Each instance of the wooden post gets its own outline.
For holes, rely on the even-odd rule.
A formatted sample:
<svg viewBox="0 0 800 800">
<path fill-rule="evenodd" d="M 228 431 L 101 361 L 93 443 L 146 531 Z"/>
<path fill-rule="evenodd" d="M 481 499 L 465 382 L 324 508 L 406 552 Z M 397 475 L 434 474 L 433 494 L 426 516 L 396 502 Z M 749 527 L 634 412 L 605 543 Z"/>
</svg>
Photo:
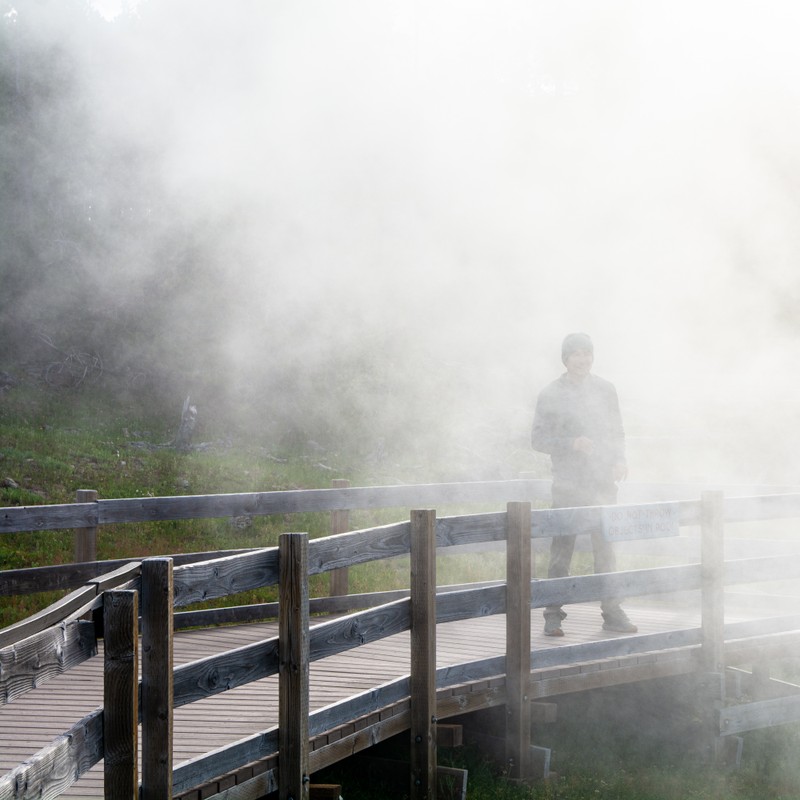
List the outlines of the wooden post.
<svg viewBox="0 0 800 800">
<path fill-rule="evenodd" d="M 75 563 L 93 562 L 97 560 L 97 550 L 96 546 L 97 530 L 97 526 L 75 529 L 74 552 L 74 559 Z M 96 502 L 98 498 L 98 492 L 95 490 L 77 490 L 75 503 L 85 503 Z"/>
<path fill-rule="evenodd" d="M 506 632 L 506 687 L 507 691 L 506 720 L 506 759 L 509 778 L 522 779 L 529 777 L 529 756 L 531 740 L 531 727 L 529 695 L 531 638 L 531 504 L 516 502 L 507 505 Z"/>
<path fill-rule="evenodd" d="M 170 800 L 172 796 L 173 766 L 173 563 L 171 558 L 152 558 L 142 561 L 141 591 L 142 603 L 142 683 L 141 687 L 142 727 L 142 783 L 141 800 Z"/>
<path fill-rule="evenodd" d="M 710 672 L 724 672 L 724 538 L 723 493 L 718 491 L 708 491 L 702 493 L 701 530 L 702 617 L 702 648 L 704 669 Z"/>
<path fill-rule="evenodd" d="M 702 607 L 701 611 L 702 649 L 701 653 L 703 669 L 706 673 L 702 682 L 703 694 L 709 705 L 707 709 L 710 758 L 714 763 L 721 760 L 724 744 L 719 733 L 719 720 L 724 698 L 724 520 L 723 493 L 719 491 L 705 491 L 701 498 L 701 543 Z"/>
<path fill-rule="evenodd" d="M 104 745 L 104 797 L 108 800 L 136 800 L 139 791 L 138 780 L 138 593 L 134 590 L 107 591 L 104 595 L 104 707 L 103 715 Z"/>
<path fill-rule="evenodd" d="M 411 657 L 410 689 L 411 696 L 411 800 L 435 800 L 436 796 L 436 532 L 436 513 L 432 510 L 412 510 L 411 515 L 411 573 L 410 577 L 411 623 L 410 639 Z"/>
<path fill-rule="evenodd" d="M 280 800 L 309 800 L 309 645 L 308 535 L 304 533 L 282 533 L 279 540 L 280 578 L 279 591 L 279 795 Z"/>
<path fill-rule="evenodd" d="M 349 593 L 349 574 L 347 566 L 330 571 L 329 586 L 329 592 L 330 596 L 341 596 Z M 331 533 L 334 535 L 350 531 L 349 509 L 331 511 Z M 344 479 L 334 479 L 332 482 L 332 488 L 349 488 L 351 481 Z"/>
</svg>

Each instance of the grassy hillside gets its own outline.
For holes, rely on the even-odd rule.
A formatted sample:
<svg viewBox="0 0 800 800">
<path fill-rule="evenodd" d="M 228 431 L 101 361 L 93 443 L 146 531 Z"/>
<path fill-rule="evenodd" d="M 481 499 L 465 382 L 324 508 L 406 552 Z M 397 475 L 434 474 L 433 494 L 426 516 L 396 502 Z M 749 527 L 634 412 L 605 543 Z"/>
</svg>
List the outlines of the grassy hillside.
<svg viewBox="0 0 800 800">
<path fill-rule="evenodd" d="M 396 483 L 402 475 L 409 482 L 420 474 L 419 467 L 360 461 L 353 454 L 324 448 L 295 434 L 282 439 L 259 432 L 242 431 L 217 420 L 197 427 L 192 451 L 183 453 L 170 446 L 180 421 L 180 407 L 166 417 L 145 417 L 139 407 L 88 392 L 50 391 L 34 386 L 17 386 L 0 397 L 0 506 L 73 503 L 77 489 L 95 489 L 103 499 L 131 497 L 328 488 L 334 478 L 347 478 L 355 485 Z M 97 545 L 99 560 L 234 548 L 276 545 L 281 531 L 306 531 L 313 537 L 330 533 L 328 514 L 298 514 L 253 518 L 174 521 L 103 526 L 98 532 Z M 57 531 L 0 535 L 0 568 L 7 569 L 69 563 L 75 559 L 72 531 Z M 354 567 L 350 574 L 352 592 L 408 586 L 408 561 L 399 559 Z M 441 558 L 439 568 L 442 583 L 502 577 L 503 561 L 500 554 L 475 560 L 459 557 Z M 56 596 L 48 594 L 0 599 L 0 627 L 7 625 L 52 602 Z M 352 513 L 352 526 L 364 527 L 398 519 L 398 511 Z M 274 590 L 264 589 L 225 599 L 226 605 L 274 600 Z M 323 595 L 327 590 L 327 576 L 314 576 L 311 591 Z M 422 479 L 437 480 L 436 467 L 430 464 Z"/>
</svg>

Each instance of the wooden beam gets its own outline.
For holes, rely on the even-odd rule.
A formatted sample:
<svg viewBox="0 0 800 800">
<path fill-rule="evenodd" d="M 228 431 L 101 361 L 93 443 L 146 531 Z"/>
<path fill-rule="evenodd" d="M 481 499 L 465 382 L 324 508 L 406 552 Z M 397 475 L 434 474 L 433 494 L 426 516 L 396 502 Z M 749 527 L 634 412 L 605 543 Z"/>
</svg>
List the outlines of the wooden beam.
<svg viewBox="0 0 800 800">
<path fill-rule="evenodd" d="M 295 490 L 271 492 L 99 500 L 95 503 L 0 508 L 0 533 L 76 528 L 118 523 L 248 516 L 294 513 L 323 512 L 338 509 L 412 508 L 420 504 L 445 505 L 539 499 L 543 501 L 549 497 L 550 481 L 539 479 L 351 488 L 343 489 Z"/>
<path fill-rule="evenodd" d="M 436 796 L 436 612 L 435 600 L 436 590 L 436 516 L 434 510 L 413 510 L 411 514 L 411 628 L 410 636 L 411 660 L 410 688 L 411 692 L 411 800 L 435 800 Z"/>
<path fill-rule="evenodd" d="M 89 562 L 94 562 L 97 557 L 97 526 L 76 528 L 74 540 L 74 559 L 76 563 Z M 76 503 L 95 503 L 98 498 L 98 492 L 95 490 L 76 490 Z"/>
<path fill-rule="evenodd" d="M 349 594 L 349 567 L 341 567 L 331 571 L 329 579 L 329 595 L 334 597 Z M 350 509 L 335 509 L 330 512 L 331 530 L 332 536 L 350 531 Z M 331 488 L 349 488 L 351 481 L 344 479 L 333 479 Z"/>
<path fill-rule="evenodd" d="M 724 542 L 723 497 L 722 492 L 704 492 L 702 498 L 701 541 L 702 605 L 703 660 L 704 668 L 709 672 L 722 672 L 724 668 L 723 648 L 724 644 Z"/>
<path fill-rule="evenodd" d="M 733 706 L 727 706 L 720 711 L 719 718 L 719 732 L 721 736 L 728 736 L 754 730 L 797 722 L 800 720 L 800 695 L 795 695 Z"/>
<path fill-rule="evenodd" d="M 104 795 L 107 800 L 136 800 L 139 791 L 138 770 L 138 595 L 135 590 L 107 591 L 104 596 L 104 711 L 103 715 L 104 743 Z"/>
<path fill-rule="evenodd" d="M 280 562 L 279 671 L 279 800 L 308 800 L 309 779 L 309 605 L 308 570 L 308 535 L 304 533 L 283 533 L 279 541 Z"/>
<path fill-rule="evenodd" d="M 172 559 L 152 558 L 142 561 L 142 642 L 142 672 L 141 693 L 142 723 L 142 777 L 141 800 L 168 800 L 172 797 L 173 775 L 173 601 Z"/>
<path fill-rule="evenodd" d="M 506 684 L 507 690 L 506 723 L 506 766 L 510 778 L 528 778 L 528 761 L 530 745 L 530 707 L 529 688 L 531 653 L 531 509 L 530 503 L 509 503 L 507 509 L 507 557 L 506 574 L 507 586 L 506 635 Z"/>
</svg>

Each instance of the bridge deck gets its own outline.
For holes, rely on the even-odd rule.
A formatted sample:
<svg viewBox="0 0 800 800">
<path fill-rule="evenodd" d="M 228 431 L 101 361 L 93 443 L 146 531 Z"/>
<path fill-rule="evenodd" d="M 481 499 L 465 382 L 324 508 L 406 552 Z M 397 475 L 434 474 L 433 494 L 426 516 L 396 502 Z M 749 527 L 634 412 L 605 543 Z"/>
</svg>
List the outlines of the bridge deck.
<svg viewBox="0 0 800 800">
<path fill-rule="evenodd" d="M 43 747 L 85 715 L 102 704 L 103 650 L 95 658 L 0 708 L 0 774 L 4 774 Z M 277 675 L 174 710 L 174 765 L 278 723 Z M 408 633 L 397 635 L 311 664 L 311 711 L 409 673 Z M 437 639 L 437 663 L 441 666 L 504 654 L 505 650 L 505 620 L 501 615 L 439 625 Z M 178 665 L 277 634 L 277 622 L 182 632 L 175 634 L 174 663 Z M 603 631 L 597 605 L 571 605 L 563 639 L 544 637 L 540 613 L 533 612 L 532 648 L 550 648 L 619 636 Z M 653 604 L 627 608 L 642 633 L 653 633 L 699 626 L 699 613 L 676 606 Z M 62 796 L 86 798 L 103 796 L 103 770 L 100 762 Z M 649 656 L 658 661 L 661 653 Z"/>
</svg>

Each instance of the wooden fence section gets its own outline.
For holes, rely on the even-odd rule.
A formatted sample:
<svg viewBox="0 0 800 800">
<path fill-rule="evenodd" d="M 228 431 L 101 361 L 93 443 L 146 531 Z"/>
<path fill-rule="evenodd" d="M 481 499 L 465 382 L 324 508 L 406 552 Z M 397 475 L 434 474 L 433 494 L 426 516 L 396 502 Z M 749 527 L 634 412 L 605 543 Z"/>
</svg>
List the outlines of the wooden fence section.
<svg viewBox="0 0 800 800">
<path fill-rule="evenodd" d="M 140 783 L 141 798 L 169 798 L 257 762 L 273 764 L 267 772 L 243 781 L 236 798 L 259 797 L 267 786 L 277 786 L 281 797 L 307 797 L 309 773 L 336 759 L 336 749 L 310 751 L 311 740 L 341 726 L 394 707 L 399 713 L 371 722 L 371 732 L 350 743 L 350 752 L 400 730 L 411 730 L 411 795 L 416 798 L 435 797 L 436 718 L 443 716 L 437 693 L 501 678 L 507 707 L 506 758 L 514 775 L 529 774 L 531 672 L 559 664 L 616 659 L 683 647 L 701 656 L 692 668 L 715 676 L 720 687 L 726 663 L 740 650 L 789 643 L 797 653 L 800 616 L 724 625 L 724 587 L 729 584 L 800 577 L 800 557 L 775 556 L 724 563 L 722 542 L 725 522 L 800 516 L 800 495 L 723 499 L 720 493 L 706 493 L 701 500 L 614 507 L 622 513 L 644 509 L 701 529 L 701 563 L 551 580 L 531 580 L 531 540 L 595 529 L 608 519 L 604 508 L 532 510 L 529 499 L 509 501 L 506 511 L 437 519 L 434 510 L 412 511 L 410 521 L 308 541 L 304 534 L 282 534 L 280 547 L 236 552 L 176 565 L 172 558 L 146 559 L 92 580 L 34 618 L 0 632 L 0 701 L 8 703 L 94 654 L 98 635 L 105 639 L 106 708 L 87 717 L 47 748 L 0 779 L 0 800 L 22 797 L 55 797 L 105 755 L 106 797 L 130 797 Z M 700 591 L 702 627 L 532 651 L 529 642 L 532 607 L 675 592 Z M 171 660 L 176 608 L 275 583 L 280 587 L 280 635 L 175 668 Z M 271 675 L 279 676 L 280 725 L 174 767 L 172 763 L 173 709 Z M 411 676 L 309 715 L 308 710 L 308 664 L 403 631 L 411 631 Z M 411 595 L 341 618 L 309 626 L 308 575 L 411 553 Z M 272 513 L 276 499 L 251 495 L 207 498 L 173 498 L 95 502 L 71 511 L 61 505 L 52 511 L 59 527 L 68 519 L 85 528 L 136 512 L 152 519 L 182 518 L 223 509 L 236 513 Z M 508 565 L 505 584 L 436 593 L 434 549 L 493 542 L 506 544 Z M 436 624 L 505 613 L 508 639 L 505 654 L 435 670 Z M 787 701 L 778 717 L 762 702 L 725 708 L 721 693 L 714 698 L 716 748 L 723 737 L 777 720 L 798 719 L 800 703 Z M 317 509 L 340 510 L 344 502 L 378 503 L 364 490 L 346 488 L 309 492 Z M 7 527 L 44 524 L 48 515 L 41 509 L 3 509 Z M 439 503 L 475 498 L 475 486 L 444 485 Z M 510 482 L 506 496 L 540 491 L 538 482 Z M 376 491 L 382 503 L 413 499 L 405 486 L 398 492 Z M 137 676 L 138 612 L 141 616 L 142 674 Z M 295 492 L 282 502 L 307 510 Z M 435 499 L 434 487 L 421 487 L 424 499 Z M 137 775 L 136 749 L 142 753 L 142 776 Z M 141 743 L 137 742 L 137 719 L 141 721 Z M 100 514 L 100 503 L 115 503 Z"/>
</svg>

